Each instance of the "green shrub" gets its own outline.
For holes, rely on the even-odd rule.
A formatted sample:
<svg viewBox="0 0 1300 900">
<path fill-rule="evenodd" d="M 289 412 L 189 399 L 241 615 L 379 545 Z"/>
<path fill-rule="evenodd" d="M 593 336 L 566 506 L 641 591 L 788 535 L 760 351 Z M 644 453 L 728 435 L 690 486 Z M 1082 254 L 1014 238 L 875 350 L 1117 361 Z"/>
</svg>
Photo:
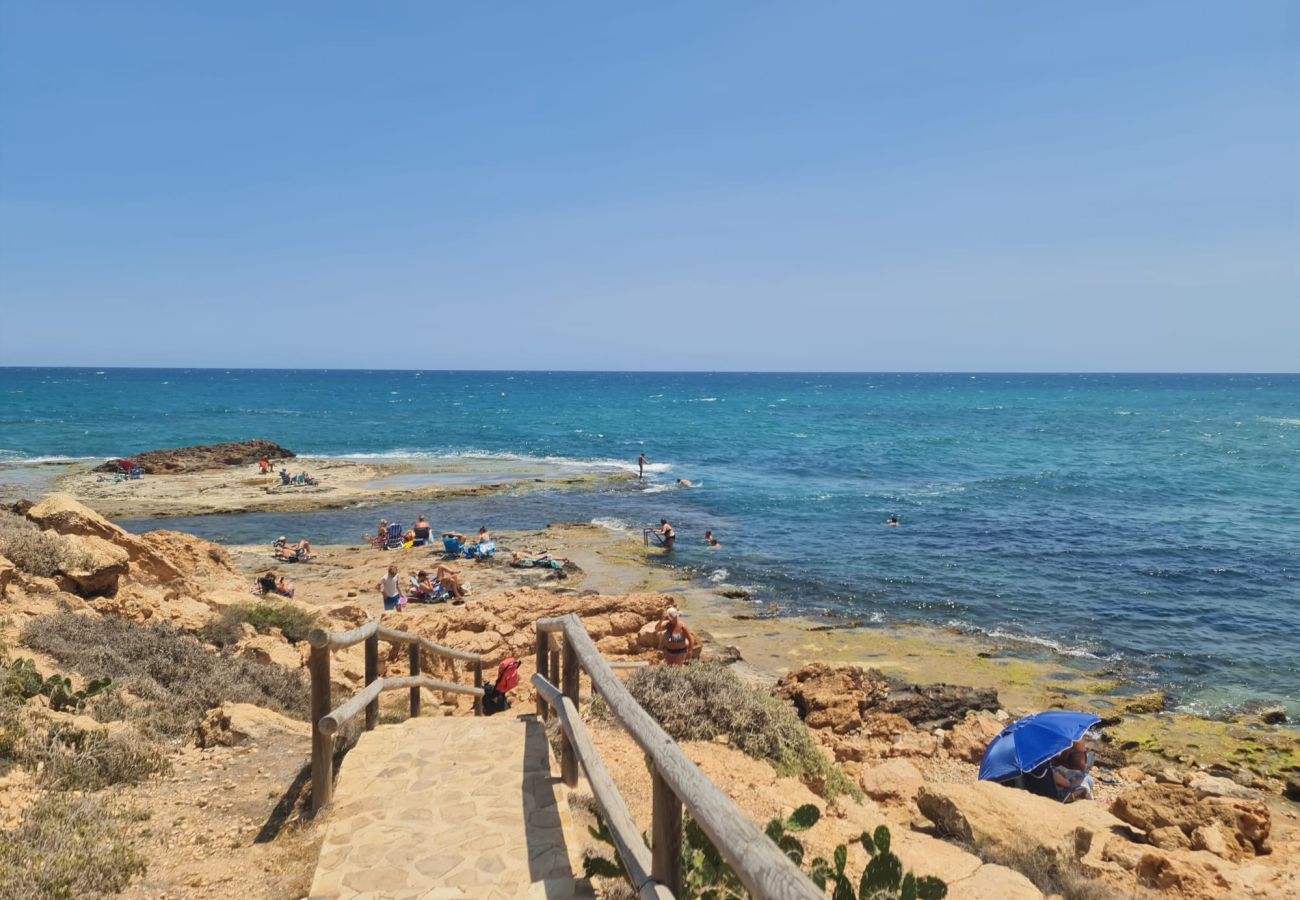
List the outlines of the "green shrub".
<svg viewBox="0 0 1300 900">
<path fill-rule="evenodd" d="M 0 836 L 0 900 L 29 900 L 36 897 L 55 900 L 104 895 L 119 892 L 137 875 L 145 871 L 146 865 L 143 857 L 132 845 L 122 824 L 130 816 L 97 795 L 72 796 L 58 793 L 45 793 L 24 814 L 18 827 Z"/>
<path fill-rule="evenodd" d="M 13 760 L 18 758 L 22 742 L 26 732 L 23 717 L 23 706 L 12 699 L 0 696 L 0 760 Z"/>
<path fill-rule="evenodd" d="M 207 710 L 228 701 L 252 703 L 302 720 L 308 716 L 308 690 L 301 672 L 231 654 L 213 652 L 194 637 L 164 622 L 144 625 L 120 618 L 89 616 L 65 611 L 33 620 L 23 629 L 22 642 L 73 669 L 104 673 L 144 702 L 124 707 L 144 729 L 168 735 L 189 735 Z"/>
<path fill-rule="evenodd" d="M 172 769 L 167 750 L 161 743 L 145 737 L 132 729 L 109 732 L 105 730 L 86 731 L 75 728 L 59 728 L 39 737 L 29 736 L 23 749 L 23 763 L 39 770 L 39 783 L 52 790 L 96 790 L 116 784 L 135 784 L 156 773 L 167 773 Z"/>
<path fill-rule="evenodd" d="M 280 629 L 286 639 L 293 643 L 304 641 L 310 631 L 317 627 L 319 618 L 316 613 L 290 604 L 267 600 L 241 604 L 225 608 L 217 621 L 205 626 L 199 633 L 201 639 L 223 646 L 235 643 L 239 639 L 242 624 L 247 623 L 260 633 L 269 633 L 273 627 Z"/>
<path fill-rule="evenodd" d="M 714 663 L 679 667 L 653 666 L 637 670 L 626 682 L 627 689 L 675 740 L 714 740 L 724 736 L 730 745 L 755 758 L 766 760 L 781 774 L 796 776 L 829 800 L 844 792 L 860 800 L 862 791 L 821 751 L 793 708 L 758 687 L 743 683 L 731 669 Z"/>
<path fill-rule="evenodd" d="M 92 562 L 89 556 L 61 535 L 41 530 L 24 518 L 6 510 L 0 510 L 0 554 L 7 558 L 19 569 L 31 575 L 49 577 L 59 573 L 85 568 Z"/>
<path fill-rule="evenodd" d="M 110 678 L 94 678 L 81 689 L 74 690 L 72 681 L 68 676 L 58 675 L 43 677 L 36 668 L 34 660 L 21 658 L 7 664 L 0 663 L 0 697 L 20 702 L 39 695 L 45 696 L 50 709 L 57 711 L 69 710 L 75 712 L 81 712 L 89 700 L 106 694 L 114 685 Z"/>
</svg>

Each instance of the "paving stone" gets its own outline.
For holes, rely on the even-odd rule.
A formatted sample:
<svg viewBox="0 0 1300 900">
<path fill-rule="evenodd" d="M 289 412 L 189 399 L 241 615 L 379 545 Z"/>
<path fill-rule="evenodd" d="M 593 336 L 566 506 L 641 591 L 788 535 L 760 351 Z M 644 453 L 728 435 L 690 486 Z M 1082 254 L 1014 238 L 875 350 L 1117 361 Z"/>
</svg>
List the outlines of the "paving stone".
<svg viewBox="0 0 1300 900">
<path fill-rule="evenodd" d="M 563 788 L 551 773 L 546 742 L 526 733 L 537 724 L 499 715 L 490 719 L 444 717 L 412 720 L 366 733 L 344 760 L 335 789 L 335 801 L 325 820 L 327 830 L 312 889 L 312 897 L 350 898 L 375 897 L 447 900 L 451 898 L 590 897 L 590 884 L 573 878 L 577 850 L 564 831 L 571 827 Z"/>
</svg>

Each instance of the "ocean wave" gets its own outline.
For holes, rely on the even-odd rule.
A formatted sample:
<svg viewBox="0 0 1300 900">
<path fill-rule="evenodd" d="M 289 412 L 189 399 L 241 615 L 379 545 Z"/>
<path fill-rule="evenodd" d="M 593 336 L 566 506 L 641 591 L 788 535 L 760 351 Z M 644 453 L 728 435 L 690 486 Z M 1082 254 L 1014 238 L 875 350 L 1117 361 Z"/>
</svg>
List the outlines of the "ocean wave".
<svg viewBox="0 0 1300 900">
<path fill-rule="evenodd" d="M 1047 648 L 1060 655 L 1070 657 L 1112 661 L 1121 658 L 1115 654 L 1104 656 L 1084 647 L 1072 647 L 1052 639 L 1030 634 L 1009 632 L 999 627 L 991 629 L 974 628 L 974 630 L 993 640 L 1010 641 Z"/>
<path fill-rule="evenodd" d="M 26 455 L 19 451 L 13 451 L 0 449 L 0 465 L 18 466 L 29 465 L 38 465 L 56 463 L 77 463 L 81 462 L 106 461 L 109 457 L 99 456 L 39 455 L 35 456 Z"/>
<path fill-rule="evenodd" d="M 711 583 L 718 584 L 724 583 L 729 576 L 728 570 L 724 568 L 720 568 L 709 574 L 708 579 Z"/>
<path fill-rule="evenodd" d="M 545 464 L 560 468 L 584 471 L 638 472 L 637 462 L 610 458 L 581 458 L 550 455 L 539 456 L 501 451 L 468 450 L 460 451 L 435 451 L 408 449 L 396 449 L 387 451 L 340 453 L 319 453 L 303 454 L 308 458 L 351 460 L 408 460 L 412 459 L 444 461 L 482 460 Z M 647 473 L 670 473 L 674 467 L 669 463 L 651 463 L 644 466 Z"/>
<path fill-rule="evenodd" d="M 1257 419 L 1262 422 L 1266 422 L 1271 424 L 1275 424 L 1300 427 L 1300 418 L 1279 417 L 1267 416 L 1261 416 Z"/>
<path fill-rule="evenodd" d="M 592 519 L 589 524 L 604 528 L 612 531 L 630 533 L 639 530 L 631 524 L 619 519 L 610 517 L 598 517 Z"/>
</svg>

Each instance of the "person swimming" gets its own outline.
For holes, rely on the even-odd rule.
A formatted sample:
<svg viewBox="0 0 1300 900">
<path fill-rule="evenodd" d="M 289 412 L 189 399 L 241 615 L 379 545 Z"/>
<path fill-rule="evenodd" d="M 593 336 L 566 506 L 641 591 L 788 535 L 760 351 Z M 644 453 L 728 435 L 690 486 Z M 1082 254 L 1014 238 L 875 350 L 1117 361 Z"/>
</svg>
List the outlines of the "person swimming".
<svg viewBox="0 0 1300 900">
<path fill-rule="evenodd" d="M 899 527 L 900 523 L 898 517 L 895 515 L 891 515 L 885 524 L 890 527 Z"/>
<path fill-rule="evenodd" d="M 705 531 L 704 542 L 711 548 L 717 548 L 721 547 L 719 540 L 715 537 L 712 531 Z"/>
</svg>

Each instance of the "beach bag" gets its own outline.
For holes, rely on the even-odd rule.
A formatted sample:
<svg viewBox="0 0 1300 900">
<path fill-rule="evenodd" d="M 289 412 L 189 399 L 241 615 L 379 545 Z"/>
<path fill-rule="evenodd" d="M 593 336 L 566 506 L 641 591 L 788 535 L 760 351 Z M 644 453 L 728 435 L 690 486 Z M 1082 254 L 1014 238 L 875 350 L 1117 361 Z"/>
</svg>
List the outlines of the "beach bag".
<svg viewBox="0 0 1300 900">
<path fill-rule="evenodd" d="M 484 696 L 482 702 L 484 716 L 506 711 L 510 705 L 509 700 L 506 694 L 497 690 L 494 683 L 484 684 Z"/>
</svg>

